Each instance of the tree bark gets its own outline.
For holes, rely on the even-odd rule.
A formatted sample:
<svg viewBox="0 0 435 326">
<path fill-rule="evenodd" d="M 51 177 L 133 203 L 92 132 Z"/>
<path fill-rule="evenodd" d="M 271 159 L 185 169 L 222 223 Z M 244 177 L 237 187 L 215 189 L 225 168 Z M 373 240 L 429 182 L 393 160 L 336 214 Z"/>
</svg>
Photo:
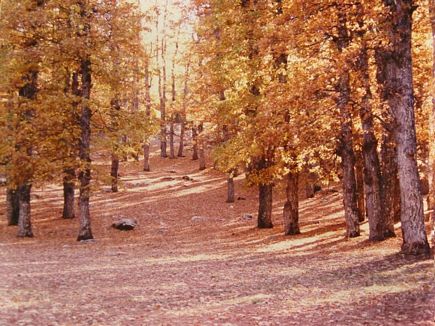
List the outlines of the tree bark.
<svg viewBox="0 0 435 326">
<path fill-rule="evenodd" d="M 118 192 L 118 187 L 119 169 L 119 158 L 117 154 L 116 153 L 112 153 L 111 162 L 111 191 L 114 193 Z"/>
<path fill-rule="evenodd" d="M 9 188 L 7 188 L 6 195 L 6 208 L 7 222 L 9 226 L 16 225 L 18 225 L 19 219 L 19 200 L 17 191 L 13 189 Z"/>
<path fill-rule="evenodd" d="M 178 152 L 177 156 L 180 157 L 184 157 L 184 146 L 185 128 L 185 119 L 183 115 L 182 120 L 180 126 L 180 132 L 179 145 Z"/>
<path fill-rule="evenodd" d="M 227 198 L 226 202 L 229 203 L 234 203 L 235 199 L 235 191 L 233 174 L 231 171 L 228 176 L 227 183 Z"/>
<path fill-rule="evenodd" d="M 18 237 L 33 237 L 31 222 L 31 206 L 30 202 L 31 196 L 31 185 L 29 184 L 19 186 L 17 191 L 19 204 L 19 224 Z"/>
<path fill-rule="evenodd" d="M 430 139 L 429 168 L 429 185 L 430 189 L 428 197 L 428 208 L 430 213 L 429 217 L 432 225 L 432 247 L 435 248 L 435 0 L 429 0 L 429 8 L 431 20 L 432 34 L 433 57 L 432 78 L 432 109 L 430 119 L 430 124 L 429 128 L 430 132 Z"/>
<path fill-rule="evenodd" d="M 143 169 L 145 172 L 149 172 L 150 170 L 150 164 L 149 160 L 150 154 L 150 145 L 147 143 L 143 145 L 143 154 L 144 158 Z"/>
<path fill-rule="evenodd" d="M 391 230 L 387 225 L 387 221 L 382 207 L 382 194 L 381 171 L 380 163 L 377 149 L 378 143 L 374 131 L 373 114 L 371 104 L 371 92 L 370 87 L 369 64 L 368 51 L 366 45 L 363 43 L 359 59 L 359 68 L 361 73 L 361 77 L 365 93 L 363 97 L 359 112 L 363 131 L 363 138 L 362 151 L 364 162 L 364 177 L 367 211 L 369 227 L 369 239 L 373 241 L 379 241 L 384 240 L 386 236 L 394 236 L 394 225 Z"/>
<path fill-rule="evenodd" d="M 299 197 L 298 193 L 299 183 L 299 172 L 290 172 L 287 174 L 286 199 L 283 211 L 284 225 L 284 235 L 293 235 L 300 234 L 299 221 Z"/>
<path fill-rule="evenodd" d="M 350 76 L 349 71 L 345 70 L 340 73 L 338 84 L 336 86 L 339 94 L 337 100 L 337 106 L 339 110 L 341 127 L 338 147 L 337 152 L 341 157 L 343 192 L 343 199 L 345 214 L 347 237 L 356 237 L 360 235 L 358 206 L 357 199 L 357 192 L 355 172 L 355 157 L 353 149 L 353 133 L 352 116 L 349 105 L 350 95 Z M 349 45 L 349 33 L 347 29 L 346 17 L 341 10 L 343 8 L 338 8 L 338 36 L 336 42 L 337 49 L 341 54 Z"/>
<path fill-rule="evenodd" d="M 80 187 L 79 205 L 80 211 L 80 222 L 79 233 L 77 239 L 79 241 L 93 239 L 91 228 L 90 211 L 89 205 L 90 199 L 91 165 L 90 149 L 91 131 L 91 117 L 92 113 L 88 103 L 90 96 L 92 84 L 91 73 L 91 62 L 89 58 L 81 60 L 82 95 L 84 102 L 82 105 L 82 109 L 80 119 L 80 123 L 81 133 L 79 145 L 79 155 L 82 164 L 78 179 L 79 179 Z"/>
<path fill-rule="evenodd" d="M 258 228 L 273 228 L 272 217 L 272 206 L 273 200 L 272 196 L 273 192 L 273 185 L 269 184 L 259 184 L 259 198 L 258 221 Z"/>
<path fill-rule="evenodd" d="M 197 129 L 196 127 L 192 127 L 192 139 L 193 147 L 192 160 L 197 160 L 199 159 L 198 152 L 198 134 Z"/>
<path fill-rule="evenodd" d="M 347 237 L 356 237 L 360 235 L 359 222 L 359 215 L 357 197 L 357 190 L 355 172 L 355 157 L 353 149 L 352 118 L 348 105 L 349 99 L 349 75 L 346 71 L 340 78 L 339 85 L 339 91 L 340 93 L 337 105 L 340 111 L 341 123 L 341 129 L 338 153 L 341 157 L 342 178 L 343 190 L 343 199 L 345 214 Z"/>
<path fill-rule="evenodd" d="M 76 177 L 74 169 L 70 168 L 64 168 L 63 186 L 64 202 L 63 208 L 63 212 L 62 217 L 65 219 L 71 219 L 75 217 L 74 207 L 75 197 L 75 186 L 74 181 Z"/>
<path fill-rule="evenodd" d="M 259 197 L 258 220 L 258 228 L 273 228 L 272 217 L 273 193 L 273 184 L 265 183 L 260 182 L 259 187 Z M 269 163 L 264 155 L 259 160 L 257 164 L 257 169 L 260 170 L 265 169 L 269 167 Z"/>
<path fill-rule="evenodd" d="M 366 207 L 365 203 L 366 197 L 364 183 L 364 167 L 363 156 L 361 151 L 358 151 L 354 154 L 356 154 L 356 158 L 355 171 L 357 190 L 357 200 L 358 210 L 359 222 L 364 222 L 366 215 Z"/>
<path fill-rule="evenodd" d="M 170 159 L 174 159 L 176 158 L 175 155 L 174 138 L 174 132 L 175 134 L 174 127 L 174 123 L 172 120 L 170 123 L 169 139 L 170 155 Z"/>
<path fill-rule="evenodd" d="M 420 191 L 420 182 L 416 158 L 417 150 L 414 105 L 411 39 L 412 35 L 412 14 L 414 9 L 412 0 L 398 0 L 393 2 L 384 0 L 387 10 L 389 24 L 388 36 L 391 48 L 383 52 L 383 60 L 386 65 L 385 72 L 386 93 L 388 103 L 393 114 L 395 123 L 394 134 L 397 146 L 397 156 L 399 181 L 401 196 L 401 220 L 403 236 L 402 252 L 407 255 L 427 255 L 430 250 L 425 229 L 424 221 L 423 200 Z"/>
</svg>

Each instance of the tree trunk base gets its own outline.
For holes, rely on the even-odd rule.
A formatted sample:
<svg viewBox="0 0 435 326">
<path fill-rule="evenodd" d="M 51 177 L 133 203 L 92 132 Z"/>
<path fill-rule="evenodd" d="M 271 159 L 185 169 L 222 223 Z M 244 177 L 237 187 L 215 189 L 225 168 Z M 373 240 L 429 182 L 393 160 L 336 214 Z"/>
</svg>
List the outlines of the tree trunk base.
<svg viewBox="0 0 435 326">
<path fill-rule="evenodd" d="M 270 222 L 259 221 L 258 224 L 258 228 L 261 229 L 266 229 L 273 228 L 273 224 L 274 223 Z"/>
<path fill-rule="evenodd" d="M 296 227 L 291 227 L 290 229 L 286 231 L 284 235 L 296 235 L 301 234 L 301 233 L 298 226 L 294 226 Z"/>
<path fill-rule="evenodd" d="M 348 236 L 348 238 L 355 238 L 360 236 L 360 233 L 356 231 L 352 231 Z"/>
<path fill-rule="evenodd" d="M 90 240 L 94 239 L 94 238 L 91 231 L 89 230 L 82 230 L 84 231 L 80 231 L 78 238 L 77 236 L 77 241 L 83 241 Z"/>
<path fill-rule="evenodd" d="M 386 230 L 385 232 L 384 230 L 384 235 L 385 239 L 390 238 L 395 238 L 396 236 L 395 232 L 390 230 Z"/>
<path fill-rule="evenodd" d="M 428 242 L 420 243 L 422 242 L 418 242 L 416 243 L 405 243 L 402 245 L 401 252 L 403 254 L 406 256 L 420 256 L 429 257 L 430 255 L 430 247 Z"/>
</svg>

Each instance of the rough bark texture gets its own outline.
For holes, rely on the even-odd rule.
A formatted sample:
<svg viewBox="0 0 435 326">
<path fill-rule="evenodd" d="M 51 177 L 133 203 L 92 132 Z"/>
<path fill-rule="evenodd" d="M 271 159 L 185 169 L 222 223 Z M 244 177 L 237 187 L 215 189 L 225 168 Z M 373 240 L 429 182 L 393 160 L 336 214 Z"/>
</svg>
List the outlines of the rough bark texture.
<svg viewBox="0 0 435 326">
<path fill-rule="evenodd" d="M 299 178 L 299 174 L 296 172 L 291 172 L 287 174 L 286 199 L 283 211 L 284 227 L 284 235 L 291 235 L 300 234 L 299 221 L 299 199 L 298 194 Z"/>
<path fill-rule="evenodd" d="M 119 158 L 117 154 L 113 153 L 112 152 L 111 163 L 111 174 L 110 172 L 111 178 L 111 191 L 115 193 L 116 192 L 118 192 L 118 188 L 119 168 Z"/>
<path fill-rule="evenodd" d="M 16 190 L 8 188 L 6 192 L 6 208 L 7 222 L 9 226 L 16 225 L 18 225 L 19 217 L 19 200 L 18 195 Z"/>
<path fill-rule="evenodd" d="M 430 189 L 428 197 L 428 208 L 430 212 L 430 219 L 432 226 L 432 247 L 435 248 L 435 0 L 431 0 L 429 1 L 432 32 L 433 60 L 432 75 L 432 110 L 430 120 L 430 124 L 429 128 L 430 132 L 430 142 L 429 165 L 429 170 L 428 174 L 429 184 Z"/>
<path fill-rule="evenodd" d="M 359 112 L 363 133 L 362 153 L 364 162 L 364 176 L 366 204 L 369 227 L 369 240 L 376 241 L 384 240 L 385 236 L 394 235 L 394 227 L 389 231 L 382 206 L 382 195 L 381 172 L 380 163 L 377 149 L 378 143 L 375 135 L 371 102 L 370 78 L 369 73 L 369 61 L 367 48 L 364 43 L 359 58 L 359 67 L 363 86 L 365 93 L 363 97 Z"/>
<path fill-rule="evenodd" d="M 91 163 L 90 150 L 91 128 L 91 110 L 88 103 L 84 102 L 82 105 L 80 120 L 81 135 L 79 145 L 79 154 L 82 165 L 79 175 L 80 191 L 79 203 L 80 213 L 80 224 L 77 241 L 93 239 L 91 227 L 89 203 L 90 199 Z M 82 91 L 82 96 L 85 101 L 89 100 L 91 91 L 91 63 L 90 59 L 83 59 L 81 63 Z"/>
<path fill-rule="evenodd" d="M 357 197 L 357 190 L 355 172 L 355 157 L 353 149 L 352 120 L 348 105 L 349 97 L 349 73 L 345 73 L 340 77 L 339 87 L 340 95 L 337 104 L 340 111 L 341 123 L 341 131 L 340 135 L 338 153 L 341 157 L 342 178 L 343 192 L 343 201 L 345 214 L 347 237 L 356 237 L 360 235 L 359 222 L 359 215 Z"/>
<path fill-rule="evenodd" d="M 76 176 L 74 169 L 64 169 L 63 187 L 64 203 L 63 208 L 63 212 L 62 217 L 65 219 L 70 219 L 75 217 L 74 206 L 75 189 L 75 185 L 74 181 Z"/>
<path fill-rule="evenodd" d="M 19 205 L 19 210 L 18 237 L 33 237 L 31 222 L 31 205 L 30 201 L 31 197 L 31 185 L 20 185 L 17 190 Z"/>
<path fill-rule="evenodd" d="M 337 152 L 341 157 L 343 193 L 343 199 L 347 233 L 347 237 L 356 237 L 360 235 L 358 206 L 357 199 L 357 190 L 355 172 L 355 157 L 353 149 L 352 117 L 349 104 L 350 96 L 350 76 L 348 71 L 344 70 L 340 74 L 339 80 L 336 87 L 339 94 L 337 100 L 337 106 L 339 110 L 341 127 Z M 349 45 L 349 37 L 346 25 L 346 19 L 339 7 L 338 18 L 338 36 L 336 40 L 336 44 L 337 48 L 340 53 Z"/>
<path fill-rule="evenodd" d="M 412 13 L 414 9 L 412 0 L 398 0 L 393 2 L 384 0 L 390 25 L 387 32 L 391 48 L 383 52 L 383 62 L 385 66 L 385 84 L 384 91 L 395 121 L 394 133 L 397 146 L 397 157 L 399 180 L 401 196 L 401 220 L 403 236 L 402 253 L 409 255 L 429 254 L 429 247 L 424 222 L 423 201 L 420 191 L 420 182 L 416 159 L 416 137 L 413 88 L 412 55 L 411 47 L 412 27 Z"/>
</svg>

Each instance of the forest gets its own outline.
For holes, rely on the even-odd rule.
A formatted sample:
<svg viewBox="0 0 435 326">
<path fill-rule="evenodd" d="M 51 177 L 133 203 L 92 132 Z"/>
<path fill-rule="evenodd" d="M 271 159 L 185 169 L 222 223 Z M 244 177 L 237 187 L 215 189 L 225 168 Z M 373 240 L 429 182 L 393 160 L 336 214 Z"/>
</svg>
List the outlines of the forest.
<svg viewBox="0 0 435 326">
<path fill-rule="evenodd" d="M 4 279 L 0 291 L 0 319 L 7 325 L 430 325 L 435 324 L 434 248 L 435 238 L 435 0 L 0 0 L 0 271 Z"/>
</svg>

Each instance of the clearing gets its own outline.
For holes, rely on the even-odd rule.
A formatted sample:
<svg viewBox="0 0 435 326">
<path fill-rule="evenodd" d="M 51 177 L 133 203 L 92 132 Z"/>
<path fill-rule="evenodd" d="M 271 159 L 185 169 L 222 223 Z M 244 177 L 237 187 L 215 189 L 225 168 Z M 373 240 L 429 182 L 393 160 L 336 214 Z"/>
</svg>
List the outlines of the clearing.
<svg viewBox="0 0 435 326">
<path fill-rule="evenodd" d="M 243 181 L 238 179 L 236 185 L 237 196 L 244 197 L 233 204 L 225 203 L 226 177 L 210 168 L 198 173 L 197 163 L 185 158 L 174 160 L 163 160 L 154 153 L 151 162 L 153 171 L 149 173 L 140 172 L 141 162 L 125 162 L 121 170 L 124 189 L 114 195 L 103 189 L 95 192 L 92 199 L 92 227 L 96 242 L 80 243 L 75 241 L 78 229 L 78 220 L 61 220 L 62 190 L 58 185 L 33 191 L 33 223 L 35 239 L 17 239 L 15 227 L 7 227 L 4 218 L 0 223 L 0 298 L 0 325 L 434 325 L 435 293 L 433 283 L 433 261 L 406 259 L 397 254 L 401 241 L 400 237 L 380 243 L 367 242 L 367 225 L 363 226 L 362 237 L 346 241 L 340 193 L 325 192 L 301 203 L 301 235 L 290 237 L 282 236 L 281 214 L 282 200 L 276 198 L 274 219 L 275 229 L 256 230 L 256 191 L 243 186 Z M 136 218 L 139 225 L 134 231 L 122 232 L 109 226 L 119 216 Z M 4 191 L 2 191 L 0 213 L 4 216 Z M 254 214 L 254 219 L 243 218 L 245 213 Z"/>
</svg>

